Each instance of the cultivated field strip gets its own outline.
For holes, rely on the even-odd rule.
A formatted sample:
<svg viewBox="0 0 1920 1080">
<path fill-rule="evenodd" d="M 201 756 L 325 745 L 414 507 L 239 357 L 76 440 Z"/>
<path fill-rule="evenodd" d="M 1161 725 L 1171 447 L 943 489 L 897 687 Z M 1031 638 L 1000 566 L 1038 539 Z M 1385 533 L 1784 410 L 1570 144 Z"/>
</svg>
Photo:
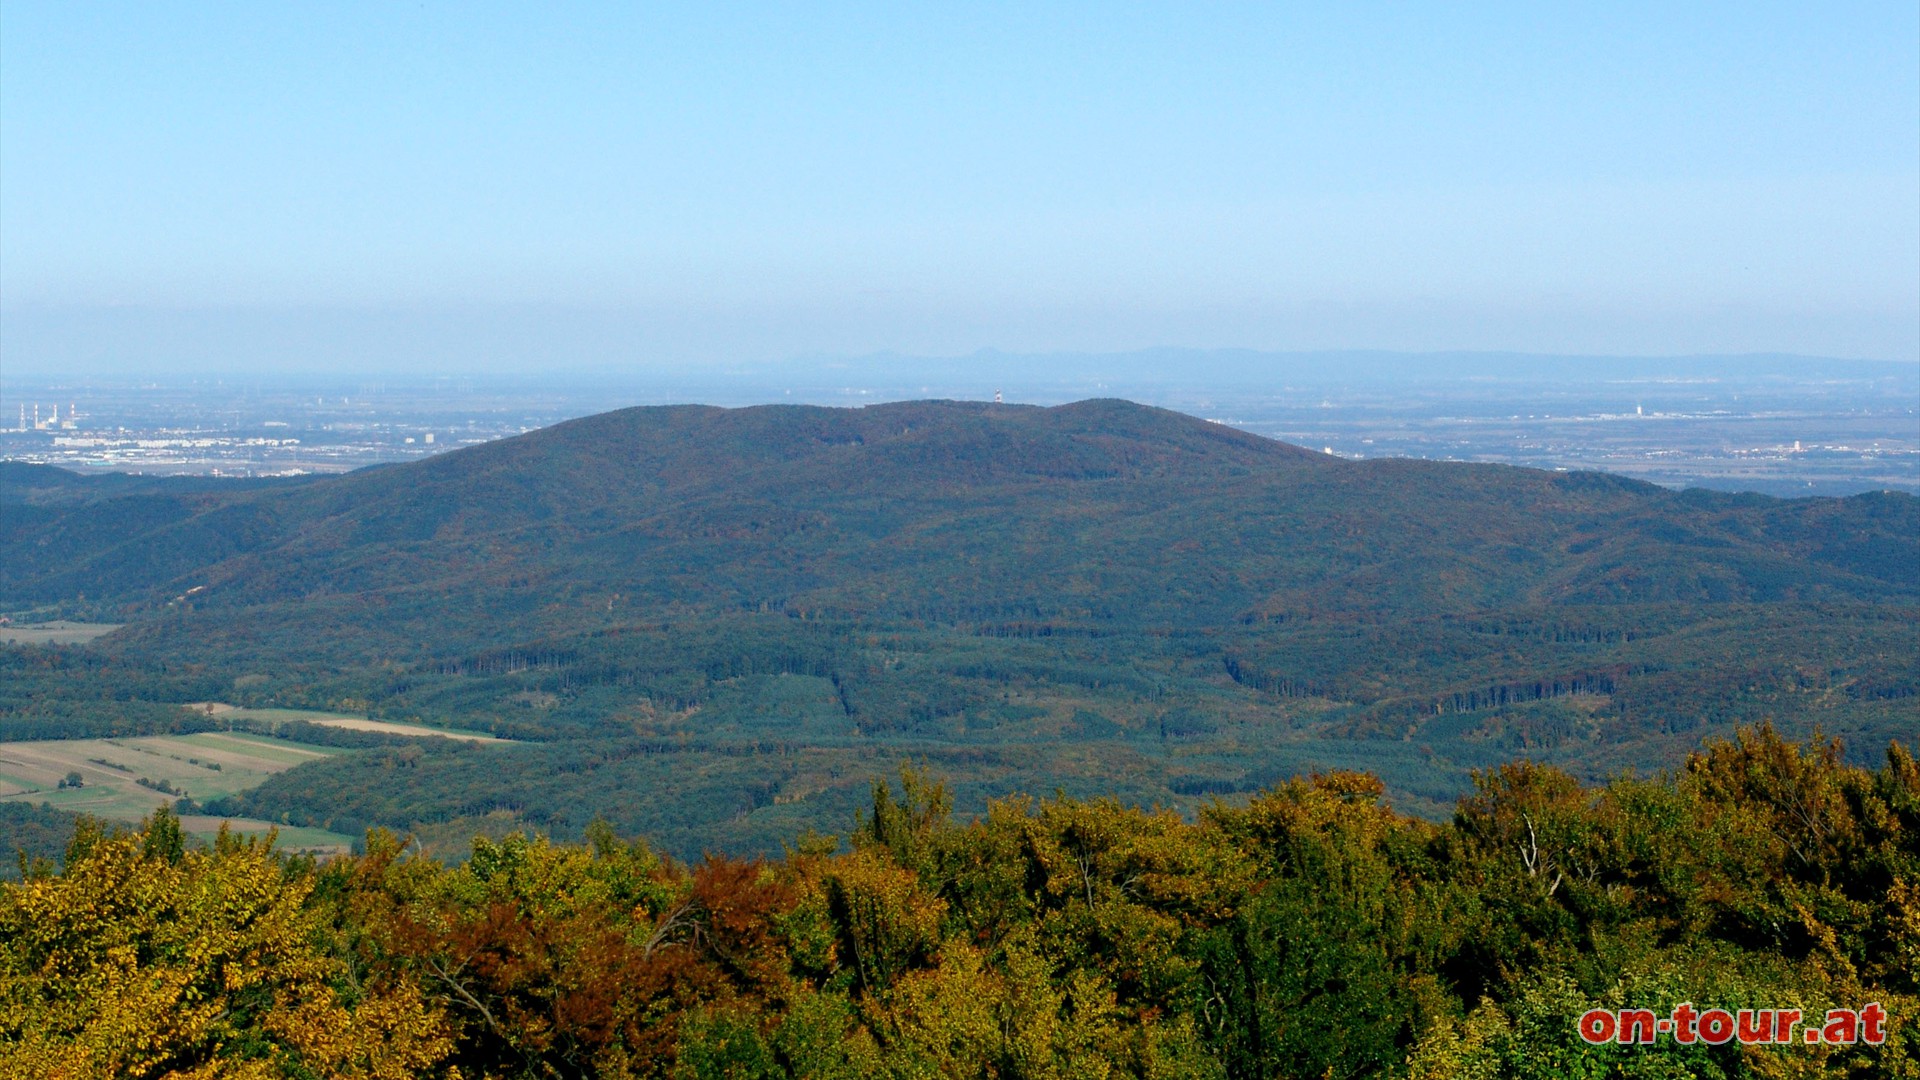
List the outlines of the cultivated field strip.
<svg viewBox="0 0 1920 1080">
<path fill-rule="evenodd" d="M 241 733 L 211 732 L 190 735 L 0 743 L 0 800 L 45 803 L 56 808 L 126 822 L 137 821 L 161 806 L 170 806 L 183 796 L 202 802 L 253 788 L 275 773 L 340 752 L 336 750 Z M 349 839 L 319 830 L 282 830 L 287 845 L 325 849 L 342 848 Z M 217 832 L 221 819 L 191 814 L 185 821 L 192 832 Z M 266 821 L 234 820 L 233 827 L 244 832 L 261 832 L 274 826 Z M 80 784 L 72 785 L 67 779 L 77 774 Z"/>
</svg>

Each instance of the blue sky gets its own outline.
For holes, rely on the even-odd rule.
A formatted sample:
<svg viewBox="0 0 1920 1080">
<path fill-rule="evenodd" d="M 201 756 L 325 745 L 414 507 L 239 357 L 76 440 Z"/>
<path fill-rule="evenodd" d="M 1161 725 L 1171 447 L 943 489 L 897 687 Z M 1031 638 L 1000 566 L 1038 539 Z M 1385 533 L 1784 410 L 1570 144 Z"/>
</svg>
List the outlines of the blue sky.
<svg viewBox="0 0 1920 1080">
<path fill-rule="evenodd" d="M 1474 349 L 1621 354 L 1780 352 L 1907 360 L 1920 358 L 1920 7 L 1911 2 L 1832 5 L 888 5 L 88 4 L 8 0 L 0 10 L 0 354 L 15 371 L 722 364 L 822 353 L 1120 350 L 1150 347 Z"/>
</svg>

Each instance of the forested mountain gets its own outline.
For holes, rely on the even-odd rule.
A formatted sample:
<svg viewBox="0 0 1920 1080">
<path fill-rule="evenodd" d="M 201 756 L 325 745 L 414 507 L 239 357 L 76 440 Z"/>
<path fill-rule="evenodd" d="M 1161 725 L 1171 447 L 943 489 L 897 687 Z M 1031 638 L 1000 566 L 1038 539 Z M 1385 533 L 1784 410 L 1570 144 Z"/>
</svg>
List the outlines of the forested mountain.
<svg viewBox="0 0 1920 1080">
<path fill-rule="evenodd" d="M 861 408 L 625 409 L 419 462 L 300 482 L 238 484 L 105 481 L 16 465 L 0 467 L 0 610 L 128 623 L 86 648 L 7 649 L 6 724 L 91 730 L 134 703 L 210 700 L 332 708 L 488 730 L 539 745 L 425 748 L 354 755 L 284 773 L 234 809 L 339 828 L 457 823 L 494 813 L 573 836 L 597 813 L 677 849 L 767 847 L 803 824 L 844 824 L 871 774 L 906 756 L 933 763 L 967 809 L 1005 790 L 1072 791 L 1177 805 L 1255 788 L 1314 766 L 1373 769 L 1403 807 L 1434 813 L 1465 789 L 1467 769 L 1520 753 L 1563 763 L 1584 777 L 1673 765 L 1706 734 L 1768 717 L 1796 737 L 1819 723 L 1866 755 L 1920 726 L 1920 500 L 1899 493 L 1798 501 L 1660 488 L 1599 474 L 1401 460 L 1346 461 L 1125 401 L 1089 401 L 1053 409 L 926 401 Z"/>
<path fill-rule="evenodd" d="M 1893 496 L 1785 501 L 1659 489 L 1603 476 L 1398 460 L 1350 463 L 1161 410 L 1100 400 L 1053 409 L 920 402 L 855 410 L 791 407 L 630 409 L 405 466 L 377 468 L 284 491 L 237 485 L 150 486 L 121 497 L 98 478 L 74 478 L 50 513 L 11 525 L 0 585 L 7 602 L 66 600 L 90 591 L 96 600 L 136 604 L 204 585 L 201 610 L 406 590 L 505 594 L 504 606 L 532 611 L 598 587 L 633 593 L 634 602 L 932 618 L 1064 617 L 1200 626 L 1255 615 L 1459 609 L 1511 602 L 1728 601 L 1915 595 L 1914 501 Z"/>
</svg>

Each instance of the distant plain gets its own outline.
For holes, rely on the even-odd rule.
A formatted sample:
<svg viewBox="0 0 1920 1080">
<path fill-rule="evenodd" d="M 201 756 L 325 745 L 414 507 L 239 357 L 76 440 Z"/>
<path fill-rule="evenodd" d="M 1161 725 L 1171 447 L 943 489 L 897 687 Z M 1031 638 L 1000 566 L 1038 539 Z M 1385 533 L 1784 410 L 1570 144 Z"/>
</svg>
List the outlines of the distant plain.
<svg viewBox="0 0 1920 1080">
<path fill-rule="evenodd" d="M 387 379 L 245 379 L 174 386 L 95 379 L 11 380 L 0 386 L 0 422 L 17 421 L 18 430 L 0 429 L 0 459 L 51 464 L 85 473 L 250 476 L 345 472 L 363 466 L 429 457 L 621 406 L 701 402 L 729 406 L 776 403 L 856 406 L 915 399 L 1004 400 L 1053 405 L 1088 398 L 1124 397 L 1348 458 L 1400 457 L 1608 471 L 1672 487 L 1700 486 L 1785 496 L 1846 494 L 1889 489 L 1920 493 L 1920 365 L 1795 357 L 1608 358 L 1498 354 L 1276 353 L 1154 350 L 1128 354 L 1023 356 L 988 352 L 942 360 L 889 356 L 751 366 L 725 376 L 663 369 L 526 377 Z"/>
</svg>

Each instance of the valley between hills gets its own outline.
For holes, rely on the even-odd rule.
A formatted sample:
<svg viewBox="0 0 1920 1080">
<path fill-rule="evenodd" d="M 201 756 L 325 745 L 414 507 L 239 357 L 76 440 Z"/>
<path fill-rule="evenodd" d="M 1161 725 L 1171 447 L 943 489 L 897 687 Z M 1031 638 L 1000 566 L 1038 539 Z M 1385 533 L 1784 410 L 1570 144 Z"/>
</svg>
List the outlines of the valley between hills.
<svg viewBox="0 0 1920 1080">
<path fill-rule="evenodd" d="M 250 481 L 81 474 L 0 462 L 0 609 L 16 624 L 97 624 L 110 633 L 15 635 L 0 647 L 0 741 L 189 738 L 234 726 L 193 703 L 359 717 L 375 725 L 265 724 L 246 737 L 312 749 L 311 759 L 205 795 L 184 808 L 350 838 L 384 825 L 458 858 L 472 836 L 526 829 L 574 840 L 597 818 L 675 854 L 776 852 L 809 830 L 846 834 L 878 778 L 914 761 L 943 779 L 963 815 L 1007 794 L 1097 796 L 1188 811 L 1336 767 L 1375 773 L 1398 809 L 1443 818 L 1480 769 L 1524 756 L 1590 781 L 1674 768 L 1706 739 L 1765 721 L 1795 740 L 1823 731 L 1863 763 L 1920 731 L 1920 500 L 1901 492 L 1796 500 L 1659 487 L 1604 474 L 1406 460 L 1343 460 L 1156 408 L 1100 399 L 1055 408 L 921 401 L 856 409 L 660 407 L 606 413 L 437 457 L 334 476 Z M 499 741 L 414 737 L 381 724 L 483 734 Z"/>
</svg>

